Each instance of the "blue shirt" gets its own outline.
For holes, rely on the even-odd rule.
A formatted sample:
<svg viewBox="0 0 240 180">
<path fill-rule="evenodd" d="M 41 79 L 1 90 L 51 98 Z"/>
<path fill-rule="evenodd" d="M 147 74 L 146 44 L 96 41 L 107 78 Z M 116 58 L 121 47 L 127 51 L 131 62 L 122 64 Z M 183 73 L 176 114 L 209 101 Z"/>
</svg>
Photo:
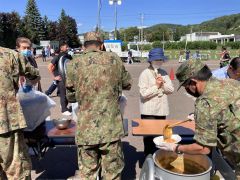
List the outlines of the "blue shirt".
<svg viewBox="0 0 240 180">
<path fill-rule="evenodd" d="M 222 80 L 220 79 L 225 79 L 229 78 L 228 74 L 227 73 L 228 66 L 224 66 L 226 67 L 223 67 L 219 69 L 217 69 L 213 71 L 212 72 L 213 77 L 217 77 L 215 78 Z"/>
</svg>

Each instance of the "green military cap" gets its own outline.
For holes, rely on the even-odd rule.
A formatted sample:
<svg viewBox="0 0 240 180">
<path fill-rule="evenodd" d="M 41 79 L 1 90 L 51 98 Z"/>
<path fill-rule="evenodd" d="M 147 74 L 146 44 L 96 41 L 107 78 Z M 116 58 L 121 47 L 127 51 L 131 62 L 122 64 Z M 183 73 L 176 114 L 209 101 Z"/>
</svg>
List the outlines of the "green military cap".
<svg viewBox="0 0 240 180">
<path fill-rule="evenodd" d="M 84 39 L 85 43 L 87 41 L 97 41 L 102 42 L 102 40 L 100 36 L 100 33 L 96 32 L 88 32 L 84 35 Z"/>
<path fill-rule="evenodd" d="M 187 80 L 197 74 L 197 73 L 206 65 L 201 62 L 202 61 L 196 60 L 188 60 L 181 64 L 177 70 L 176 74 L 176 78 L 177 78 L 180 84 L 179 83 L 178 91 L 180 88 L 186 81 Z"/>
</svg>

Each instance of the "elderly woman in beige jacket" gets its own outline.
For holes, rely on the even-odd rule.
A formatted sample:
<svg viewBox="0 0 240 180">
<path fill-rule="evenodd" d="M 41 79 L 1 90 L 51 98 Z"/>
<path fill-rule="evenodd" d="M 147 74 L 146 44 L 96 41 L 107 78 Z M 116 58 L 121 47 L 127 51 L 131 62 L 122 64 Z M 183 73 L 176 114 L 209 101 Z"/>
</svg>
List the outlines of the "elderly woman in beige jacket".
<svg viewBox="0 0 240 180">
<path fill-rule="evenodd" d="M 150 63 L 149 67 L 142 72 L 139 78 L 139 83 L 138 85 L 140 89 L 140 105 L 141 119 L 166 119 L 166 117 L 169 113 L 168 99 L 167 95 L 173 93 L 174 89 L 173 85 L 166 71 L 160 68 L 163 62 L 166 58 L 162 48 L 156 48 L 151 50 L 150 49 L 148 62 Z M 153 154 L 157 150 L 153 142 L 153 136 L 147 136 L 143 138 L 144 144 L 144 153 L 146 157 L 149 154 Z"/>
</svg>

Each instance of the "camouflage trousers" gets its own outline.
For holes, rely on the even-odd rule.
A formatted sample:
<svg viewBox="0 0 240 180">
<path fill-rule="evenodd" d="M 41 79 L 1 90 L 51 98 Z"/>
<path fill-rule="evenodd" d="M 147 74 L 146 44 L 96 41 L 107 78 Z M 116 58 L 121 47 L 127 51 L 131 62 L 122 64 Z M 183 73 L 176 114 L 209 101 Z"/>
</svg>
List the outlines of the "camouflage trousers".
<svg viewBox="0 0 240 180">
<path fill-rule="evenodd" d="M 78 153 L 79 177 L 82 180 L 96 180 L 98 176 L 100 178 L 98 179 L 110 180 L 121 179 L 121 173 L 124 167 L 124 160 L 121 141 L 119 140 L 120 141 L 110 142 L 108 143 L 89 146 L 78 146 Z"/>
<path fill-rule="evenodd" d="M 22 180 L 31 179 L 31 162 L 30 157 L 29 157 L 26 143 L 24 141 L 23 133 L 20 129 L 16 131 L 11 132 L 4 134 L 0 134 L 0 180 L 6 180 L 4 179 L 13 180 Z"/>
</svg>

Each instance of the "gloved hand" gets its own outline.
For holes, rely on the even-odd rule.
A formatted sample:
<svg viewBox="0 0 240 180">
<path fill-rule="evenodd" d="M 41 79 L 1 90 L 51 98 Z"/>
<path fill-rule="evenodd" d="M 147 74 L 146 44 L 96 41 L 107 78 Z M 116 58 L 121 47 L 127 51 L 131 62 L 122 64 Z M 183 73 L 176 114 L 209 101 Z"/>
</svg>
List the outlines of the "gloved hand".
<svg viewBox="0 0 240 180">
<path fill-rule="evenodd" d="M 187 119 L 191 119 L 192 121 L 196 120 L 194 118 L 194 113 L 190 113 L 187 117 Z"/>
<path fill-rule="evenodd" d="M 177 144 L 173 143 L 161 143 L 161 144 L 156 146 L 157 148 L 167 151 L 173 151 L 171 152 L 175 151 Z"/>
</svg>

